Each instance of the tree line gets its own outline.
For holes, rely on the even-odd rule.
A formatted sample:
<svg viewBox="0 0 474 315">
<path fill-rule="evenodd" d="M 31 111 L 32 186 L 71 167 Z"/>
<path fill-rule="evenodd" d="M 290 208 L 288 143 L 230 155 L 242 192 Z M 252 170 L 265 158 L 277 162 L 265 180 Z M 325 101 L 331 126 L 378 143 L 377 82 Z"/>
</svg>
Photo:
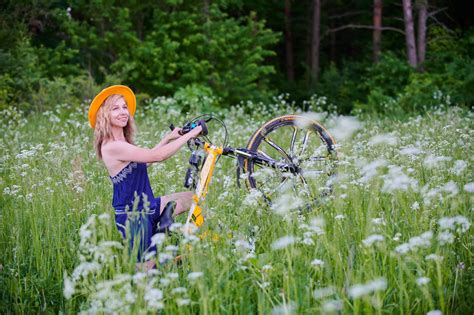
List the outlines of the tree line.
<svg viewBox="0 0 474 315">
<path fill-rule="evenodd" d="M 358 109 L 380 111 L 395 104 L 403 111 L 418 110 L 434 104 L 433 93 L 439 91 L 451 95 L 455 102 L 470 105 L 474 99 L 473 25 L 462 1 L 434 0 L 238 0 L 87 1 L 83 0 L 63 1 L 44 0 L 31 2 L 6 0 L 2 5 L 0 16 L 0 107 L 15 106 L 28 110 L 43 109 L 57 102 L 87 98 L 101 87 L 114 83 L 128 84 L 145 98 L 160 95 L 194 95 L 216 97 L 218 106 L 230 106 L 244 100 L 265 101 L 278 93 L 288 93 L 297 103 L 314 95 L 324 96 L 342 112 Z"/>
</svg>

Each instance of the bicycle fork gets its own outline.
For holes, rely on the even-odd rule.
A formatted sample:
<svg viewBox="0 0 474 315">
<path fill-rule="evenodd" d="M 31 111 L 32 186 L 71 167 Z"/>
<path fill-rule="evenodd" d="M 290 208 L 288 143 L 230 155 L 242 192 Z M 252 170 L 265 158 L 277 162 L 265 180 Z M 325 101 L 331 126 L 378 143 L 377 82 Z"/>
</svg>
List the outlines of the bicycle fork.
<svg viewBox="0 0 474 315">
<path fill-rule="evenodd" d="M 186 222 L 186 227 L 191 221 L 198 227 L 202 226 L 204 222 L 204 218 L 202 214 L 202 207 L 205 200 L 212 177 L 216 162 L 216 159 L 223 153 L 223 149 L 219 147 L 205 143 L 203 147 L 207 155 L 204 163 L 200 172 L 200 175 L 196 186 L 195 193 L 192 198 L 192 204 L 190 208 Z"/>
</svg>

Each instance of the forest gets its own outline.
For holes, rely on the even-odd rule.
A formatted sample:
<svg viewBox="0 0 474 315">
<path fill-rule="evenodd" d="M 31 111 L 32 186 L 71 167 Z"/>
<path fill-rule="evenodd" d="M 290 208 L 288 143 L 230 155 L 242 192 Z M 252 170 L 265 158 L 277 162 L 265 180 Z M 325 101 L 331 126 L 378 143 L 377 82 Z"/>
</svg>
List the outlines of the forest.
<svg viewBox="0 0 474 315">
<path fill-rule="evenodd" d="M 43 1 L 3 1 L 0 17 L 0 109 L 13 106 L 26 112 L 52 109 L 58 103 L 79 103 L 94 96 L 101 88 L 118 83 L 128 85 L 144 100 L 160 96 L 208 98 L 205 108 L 227 108 L 245 101 L 267 102 L 277 95 L 283 95 L 304 110 L 305 102 L 315 96 L 327 98 L 326 107 L 335 107 L 340 114 L 355 111 L 384 112 L 399 114 L 423 111 L 435 105 L 434 92 L 449 95 L 453 104 L 470 107 L 474 99 L 474 28 L 467 1 L 429 0 L 359 0 L 353 1 L 293 0 L 216 0 L 191 1 L 177 0 L 149 1 Z"/>
</svg>

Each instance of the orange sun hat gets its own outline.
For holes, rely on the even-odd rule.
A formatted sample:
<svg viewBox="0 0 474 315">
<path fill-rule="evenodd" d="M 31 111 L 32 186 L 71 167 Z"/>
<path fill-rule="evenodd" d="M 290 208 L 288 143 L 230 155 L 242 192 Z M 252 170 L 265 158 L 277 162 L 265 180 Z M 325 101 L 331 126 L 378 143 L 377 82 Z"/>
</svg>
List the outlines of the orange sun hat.
<svg viewBox="0 0 474 315">
<path fill-rule="evenodd" d="M 114 94 L 118 94 L 123 96 L 126 102 L 131 116 L 133 117 L 136 109 L 136 99 L 135 95 L 132 90 L 128 87 L 123 85 L 114 85 L 104 89 L 98 94 L 95 97 L 91 103 L 88 114 L 89 121 L 91 128 L 95 128 L 97 112 L 107 98 L 108 97 Z"/>
</svg>

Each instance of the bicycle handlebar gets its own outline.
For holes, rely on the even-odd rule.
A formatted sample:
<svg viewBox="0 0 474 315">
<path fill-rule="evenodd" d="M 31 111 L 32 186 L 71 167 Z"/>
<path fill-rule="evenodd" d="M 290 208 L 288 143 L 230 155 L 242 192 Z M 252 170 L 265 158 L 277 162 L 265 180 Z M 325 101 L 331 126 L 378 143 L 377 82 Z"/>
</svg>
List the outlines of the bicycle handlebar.
<svg viewBox="0 0 474 315">
<path fill-rule="evenodd" d="M 200 120 L 196 122 L 189 122 L 185 124 L 179 132 L 180 135 L 183 135 L 189 132 L 193 129 L 197 127 L 197 126 L 201 126 L 202 127 L 202 131 L 200 135 L 206 136 L 208 133 L 208 129 L 205 120 Z M 175 128 L 174 124 L 170 124 L 169 128 L 173 131 Z"/>
</svg>

